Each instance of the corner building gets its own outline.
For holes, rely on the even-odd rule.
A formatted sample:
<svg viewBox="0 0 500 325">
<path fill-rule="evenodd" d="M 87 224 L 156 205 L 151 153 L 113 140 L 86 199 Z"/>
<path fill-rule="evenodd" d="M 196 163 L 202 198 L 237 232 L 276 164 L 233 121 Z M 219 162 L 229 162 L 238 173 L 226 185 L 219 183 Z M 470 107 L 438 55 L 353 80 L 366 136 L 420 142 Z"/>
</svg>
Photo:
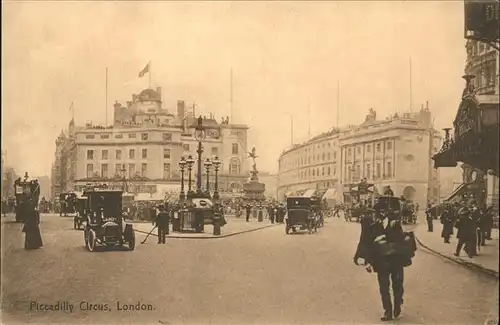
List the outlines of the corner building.
<svg viewBox="0 0 500 325">
<path fill-rule="evenodd" d="M 196 125 L 195 108 L 187 109 L 183 101 L 177 101 L 176 110 L 169 110 L 163 107 L 161 88 L 144 90 L 138 95 L 133 95 L 124 107 L 119 103 L 114 103 L 114 124 L 108 127 L 89 124 L 83 127 L 76 127 L 71 120 L 68 131 L 69 136 L 59 136 L 53 173 L 65 178 L 57 184 L 61 191 L 74 189 L 79 190 L 88 183 L 106 183 L 110 186 L 134 193 L 164 193 L 180 190 L 180 172 L 178 164 L 182 156 L 192 155 L 196 159 L 197 142 L 194 137 L 194 129 Z M 214 117 L 203 117 L 203 125 L 206 131 L 206 139 L 202 142 L 204 151 L 201 156 L 203 160 L 218 156 L 222 162 L 219 174 L 219 187 L 222 193 L 241 189 L 248 176 L 248 171 L 246 155 L 247 151 L 247 125 L 231 124 L 227 121 L 217 122 Z M 192 184 L 195 189 L 196 163 L 192 175 Z M 206 174 L 203 166 L 203 188 L 206 183 Z M 214 173 L 212 169 L 210 184 L 214 186 Z M 185 171 L 185 189 L 187 190 L 188 175 Z"/>
<path fill-rule="evenodd" d="M 438 131 L 432 128 L 430 109 L 422 107 L 418 113 L 405 113 L 400 116 L 396 115 L 384 120 L 377 120 L 375 111 L 371 110 L 361 125 L 331 131 L 317 136 L 282 153 L 279 159 L 278 186 L 278 198 L 282 199 L 287 195 L 293 195 L 309 189 L 317 189 L 324 192 L 329 189 L 342 192 L 346 185 L 359 182 L 363 178 L 374 184 L 381 193 L 384 186 L 390 185 L 397 196 L 404 196 L 415 201 L 423 208 L 428 203 L 437 203 L 439 199 L 439 172 L 432 168 L 431 156 L 438 151 L 442 139 Z"/>
</svg>

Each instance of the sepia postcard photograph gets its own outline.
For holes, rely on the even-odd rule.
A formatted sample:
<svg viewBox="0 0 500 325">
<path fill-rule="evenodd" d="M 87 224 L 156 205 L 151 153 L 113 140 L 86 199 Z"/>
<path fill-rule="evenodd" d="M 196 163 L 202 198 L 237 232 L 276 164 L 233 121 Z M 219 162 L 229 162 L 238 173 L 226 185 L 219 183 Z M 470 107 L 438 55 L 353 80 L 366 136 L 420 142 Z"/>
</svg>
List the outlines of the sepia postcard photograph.
<svg viewBox="0 0 500 325">
<path fill-rule="evenodd" d="M 4 0 L 2 4 L 1 129 L 1 238 L 0 324 L 312 325 L 368 324 L 493 325 L 499 324 L 499 250 L 500 4 L 497 0 L 191 1 L 44 1 Z"/>
</svg>

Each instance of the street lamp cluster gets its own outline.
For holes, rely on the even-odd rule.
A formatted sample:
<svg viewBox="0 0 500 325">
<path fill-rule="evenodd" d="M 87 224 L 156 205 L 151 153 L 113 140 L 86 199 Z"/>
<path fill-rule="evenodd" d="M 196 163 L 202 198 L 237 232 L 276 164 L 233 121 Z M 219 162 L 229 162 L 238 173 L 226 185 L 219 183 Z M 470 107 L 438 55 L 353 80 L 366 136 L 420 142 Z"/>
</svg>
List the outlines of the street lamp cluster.
<svg viewBox="0 0 500 325">
<path fill-rule="evenodd" d="M 181 174 L 181 184 L 180 201 L 183 202 L 186 198 L 188 199 L 198 197 L 210 198 L 210 175 L 212 167 L 213 167 L 215 175 L 215 183 L 213 197 L 214 201 L 219 199 L 218 184 L 218 174 L 221 162 L 217 156 L 212 159 L 207 158 L 203 163 L 201 154 L 202 155 L 203 151 L 202 142 L 206 137 L 205 130 L 202 124 L 202 118 L 200 115 L 195 131 L 195 137 L 198 141 L 197 156 L 197 170 L 196 191 L 193 190 L 192 185 L 192 173 L 195 162 L 195 159 L 190 155 L 186 157 L 182 157 L 179 163 L 179 166 Z M 205 191 L 202 190 L 202 164 L 205 168 L 207 178 Z M 184 175 L 186 170 L 188 173 L 188 190 L 185 194 Z"/>
</svg>

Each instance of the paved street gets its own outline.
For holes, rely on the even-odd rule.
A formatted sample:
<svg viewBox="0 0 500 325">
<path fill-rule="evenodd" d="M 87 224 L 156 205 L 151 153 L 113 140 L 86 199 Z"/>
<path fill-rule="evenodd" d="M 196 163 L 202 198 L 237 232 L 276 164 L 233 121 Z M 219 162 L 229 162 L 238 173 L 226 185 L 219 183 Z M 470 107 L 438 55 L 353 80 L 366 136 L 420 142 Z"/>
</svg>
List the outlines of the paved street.
<svg viewBox="0 0 500 325">
<path fill-rule="evenodd" d="M 339 219 L 329 219 L 318 234 L 285 235 L 283 227 L 279 226 L 216 240 L 170 239 L 167 245 L 157 245 L 153 239 L 142 245 L 138 244 L 134 252 L 116 251 L 88 253 L 83 246 L 83 231 L 72 230 L 72 219 L 43 215 L 42 229 L 45 248 L 34 251 L 24 251 L 21 225 L 2 220 L 3 323 L 29 322 L 34 323 L 90 323 L 241 324 L 245 323 L 262 324 L 337 323 L 376 324 L 381 316 L 381 306 L 375 276 L 354 265 L 352 259 L 359 234 L 359 224 L 349 224 Z M 406 286 L 404 310 L 398 324 L 483 324 L 494 303 L 491 298 L 498 295 L 498 284 L 491 278 L 419 250 L 412 267 L 406 269 L 405 280 Z M 52 311 L 30 311 L 30 301 L 46 304 L 69 302 L 75 306 L 74 312 Z M 154 305 L 152 311 L 117 311 L 117 304 L 138 303 Z M 80 305 L 83 301 L 94 304 L 107 304 L 111 311 L 80 311 Z M 138 233 L 138 241 L 145 236 Z"/>
</svg>

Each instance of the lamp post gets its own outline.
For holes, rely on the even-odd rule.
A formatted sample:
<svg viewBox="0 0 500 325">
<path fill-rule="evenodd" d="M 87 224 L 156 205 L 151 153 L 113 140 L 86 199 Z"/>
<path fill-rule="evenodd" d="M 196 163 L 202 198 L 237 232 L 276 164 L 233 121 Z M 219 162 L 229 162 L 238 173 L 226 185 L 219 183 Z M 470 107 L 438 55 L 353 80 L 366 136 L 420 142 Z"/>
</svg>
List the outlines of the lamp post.
<svg viewBox="0 0 500 325">
<path fill-rule="evenodd" d="M 214 200 L 218 200 L 219 199 L 218 182 L 218 173 L 221 163 L 221 162 L 217 156 L 212 160 L 212 164 L 214 168 L 215 176 L 214 192 L 213 197 Z"/>
<path fill-rule="evenodd" d="M 123 164 L 122 169 L 119 170 L 122 172 L 123 178 L 123 189 L 126 194 L 128 191 L 128 187 L 126 179 L 126 171 L 125 164 Z"/>
<path fill-rule="evenodd" d="M 179 197 L 179 198 L 182 203 L 185 199 L 184 184 L 184 174 L 187 163 L 185 157 L 181 157 L 181 159 L 179 163 L 179 165 L 181 173 L 181 189 Z"/>
<path fill-rule="evenodd" d="M 188 188 L 187 197 L 190 198 L 191 198 L 194 193 L 192 190 L 192 171 L 194 164 L 194 160 L 192 156 L 190 154 L 186 160 L 186 162 L 188 170 Z"/>
<path fill-rule="evenodd" d="M 203 120 L 201 116 L 201 114 L 197 120 L 197 125 L 195 129 L 195 138 L 198 142 L 197 155 L 198 153 L 197 162 L 197 183 L 196 194 L 200 195 L 203 194 L 201 186 L 202 186 L 202 161 L 201 154 L 203 153 L 202 140 L 204 140 L 206 136 L 205 130 L 202 124 Z"/>
<path fill-rule="evenodd" d="M 212 165 L 212 163 L 209 158 L 206 158 L 205 162 L 204 163 L 204 167 L 205 165 L 207 179 L 206 180 L 206 191 L 207 197 L 210 197 L 210 183 L 209 179 L 210 173 L 210 169 Z"/>
</svg>

